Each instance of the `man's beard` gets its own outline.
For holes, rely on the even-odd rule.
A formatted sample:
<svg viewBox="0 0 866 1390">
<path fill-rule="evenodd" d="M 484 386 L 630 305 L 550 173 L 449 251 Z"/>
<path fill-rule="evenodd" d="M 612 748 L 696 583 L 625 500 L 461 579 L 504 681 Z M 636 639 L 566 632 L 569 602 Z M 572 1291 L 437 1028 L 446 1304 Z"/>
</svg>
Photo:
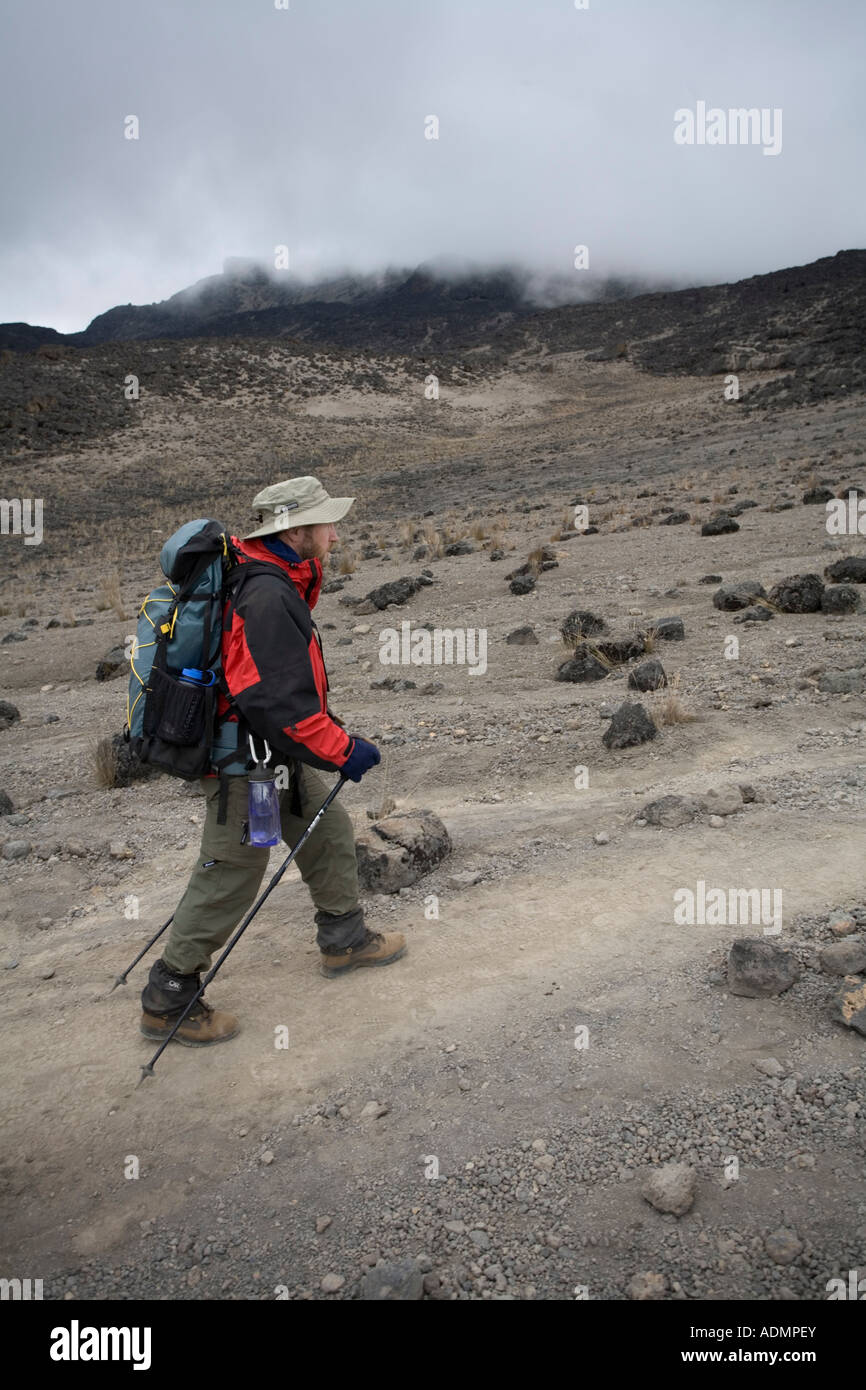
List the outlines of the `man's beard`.
<svg viewBox="0 0 866 1390">
<path fill-rule="evenodd" d="M 323 562 L 327 556 L 327 543 L 317 543 L 311 535 L 307 534 L 303 538 L 295 548 L 301 559 L 305 560 L 315 558 Z"/>
</svg>

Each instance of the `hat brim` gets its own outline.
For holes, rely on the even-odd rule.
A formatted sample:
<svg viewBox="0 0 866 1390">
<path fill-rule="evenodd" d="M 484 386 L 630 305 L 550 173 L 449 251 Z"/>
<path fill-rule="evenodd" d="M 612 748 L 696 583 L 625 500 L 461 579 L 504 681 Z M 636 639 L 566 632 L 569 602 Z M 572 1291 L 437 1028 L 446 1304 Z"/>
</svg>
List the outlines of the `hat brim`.
<svg viewBox="0 0 866 1390">
<path fill-rule="evenodd" d="M 302 512 L 296 511 L 286 512 L 274 515 L 267 523 L 242 538 L 248 540 L 285 531 L 307 525 L 332 524 L 342 519 L 356 500 L 352 498 L 331 498 L 328 502 Z"/>
</svg>

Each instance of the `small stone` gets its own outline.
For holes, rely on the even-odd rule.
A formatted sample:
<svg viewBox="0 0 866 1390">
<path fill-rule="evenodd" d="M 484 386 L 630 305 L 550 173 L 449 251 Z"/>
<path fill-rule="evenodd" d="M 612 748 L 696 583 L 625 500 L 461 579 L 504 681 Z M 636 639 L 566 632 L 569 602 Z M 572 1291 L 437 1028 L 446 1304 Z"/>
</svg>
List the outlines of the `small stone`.
<svg viewBox="0 0 866 1390">
<path fill-rule="evenodd" d="M 9 860 L 19 860 L 27 857 L 30 853 L 32 848 L 30 842 L 23 840 L 10 840 L 5 843 L 2 850 L 3 858 Z"/>
<path fill-rule="evenodd" d="M 447 879 L 448 886 L 457 890 L 473 886 L 481 881 L 482 875 L 480 871 L 466 870 L 453 873 Z"/>
<path fill-rule="evenodd" d="M 686 1213 L 693 1206 L 695 1192 L 696 1178 L 695 1170 L 687 1163 L 668 1163 L 650 1173 L 641 1186 L 641 1194 L 656 1210 L 678 1216 Z"/>
<path fill-rule="evenodd" d="M 600 846 L 608 844 L 610 838 L 607 832 L 600 831 L 594 835 L 594 843 Z"/>
<path fill-rule="evenodd" d="M 866 1037 L 866 980 L 854 975 L 845 976 L 833 1002 L 831 1017 L 860 1033 Z"/>
<path fill-rule="evenodd" d="M 765 1076 L 778 1078 L 784 1076 L 785 1068 L 774 1056 L 758 1058 L 753 1060 L 753 1067 Z"/>
<path fill-rule="evenodd" d="M 819 954 L 820 964 L 825 973 L 842 976 L 858 974 L 866 969 L 866 941 L 863 937 L 851 935 L 842 940 L 836 941 L 824 947 Z"/>
<path fill-rule="evenodd" d="M 729 784 L 720 787 L 709 789 L 701 799 L 702 809 L 708 814 L 722 817 L 734 814 L 742 810 L 743 802 L 742 792 L 737 784 Z"/>
<path fill-rule="evenodd" d="M 656 1301 L 663 1298 L 668 1287 L 667 1277 L 662 1274 L 651 1272 L 643 1272 L 634 1275 L 627 1286 L 626 1292 L 629 1299 L 636 1301 Z"/>
<path fill-rule="evenodd" d="M 390 1110 L 390 1104 L 375 1100 L 371 1100 L 366 1103 L 362 1109 L 360 1115 L 360 1119 L 378 1119 L 388 1114 Z"/>
<path fill-rule="evenodd" d="M 380 1261 L 363 1276 L 360 1282 L 359 1298 L 364 1301 L 416 1301 L 422 1298 L 424 1290 L 424 1277 L 422 1271 L 414 1260 L 407 1260 Z"/>
<path fill-rule="evenodd" d="M 709 825 L 711 828 L 718 829 L 724 828 L 725 824 L 725 820 L 718 815 L 713 814 L 709 818 Z"/>
<path fill-rule="evenodd" d="M 803 1249 L 803 1243 L 791 1230 L 784 1228 L 779 1229 L 767 1235 L 764 1241 L 764 1247 L 767 1253 L 775 1263 L 785 1265 L 792 1263 Z"/>
<path fill-rule="evenodd" d="M 321 1234 L 331 1226 L 332 1222 L 332 1217 L 327 1215 L 318 1217 L 315 1225 L 316 1233 Z"/>
<path fill-rule="evenodd" d="M 269 1166 L 274 1162 L 275 1154 L 270 1150 L 265 1150 L 260 1156 L 259 1162 L 265 1166 Z"/>
<path fill-rule="evenodd" d="M 335 1293 L 344 1286 L 345 1282 L 344 1277 L 334 1273 L 328 1273 L 322 1279 L 320 1285 L 321 1290 L 326 1293 Z"/>
<path fill-rule="evenodd" d="M 644 806 L 638 813 L 638 818 L 644 820 L 647 824 L 673 828 L 686 824 L 693 820 L 699 809 L 699 804 L 695 798 L 673 794 L 669 794 Z"/>
<path fill-rule="evenodd" d="M 857 923 L 853 917 L 848 914 L 833 914 L 829 921 L 829 929 L 838 937 L 844 937 L 853 934 L 857 931 Z"/>
</svg>

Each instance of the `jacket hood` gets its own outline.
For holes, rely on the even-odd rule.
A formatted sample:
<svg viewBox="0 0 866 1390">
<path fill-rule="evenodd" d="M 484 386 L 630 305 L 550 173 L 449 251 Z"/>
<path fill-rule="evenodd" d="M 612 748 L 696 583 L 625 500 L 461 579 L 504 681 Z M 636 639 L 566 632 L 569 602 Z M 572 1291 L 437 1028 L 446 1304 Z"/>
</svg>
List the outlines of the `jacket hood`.
<svg viewBox="0 0 866 1390">
<path fill-rule="evenodd" d="M 319 596 L 323 579 L 323 569 L 320 561 L 315 558 L 302 560 L 298 557 L 293 561 L 285 558 L 285 552 L 295 556 L 294 551 L 283 542 L 279 542 L 281 553 L 269 546 L 264 539 L 242 540 L 232 535 L 231 542 L 240 554 L 248 559 L 262 561 L 278 566 L 290 576 L 300 595 L 311 609 L 315 607 Z"/>
</svg>

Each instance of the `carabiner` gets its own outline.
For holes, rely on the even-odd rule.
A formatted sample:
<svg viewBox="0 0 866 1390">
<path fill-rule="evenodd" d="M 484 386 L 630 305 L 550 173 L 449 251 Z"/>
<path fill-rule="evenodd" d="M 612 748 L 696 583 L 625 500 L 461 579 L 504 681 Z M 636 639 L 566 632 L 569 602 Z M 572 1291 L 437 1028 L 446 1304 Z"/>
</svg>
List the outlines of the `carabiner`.
<svg viewBox="0 0 866 1390">
<path fill-rule="evenodd" d="M 254 762 L 259 764 L 261 760 L 257 757 L 253 741 L 253 736 L 250 732 L 248 739 L 250 750 L 250 754 Z M 267 766 L 271 756 L 271 750 L 266 739 L 263 739 L 265 750 L 265 756 L 262 765 Z"/>
</svg>

